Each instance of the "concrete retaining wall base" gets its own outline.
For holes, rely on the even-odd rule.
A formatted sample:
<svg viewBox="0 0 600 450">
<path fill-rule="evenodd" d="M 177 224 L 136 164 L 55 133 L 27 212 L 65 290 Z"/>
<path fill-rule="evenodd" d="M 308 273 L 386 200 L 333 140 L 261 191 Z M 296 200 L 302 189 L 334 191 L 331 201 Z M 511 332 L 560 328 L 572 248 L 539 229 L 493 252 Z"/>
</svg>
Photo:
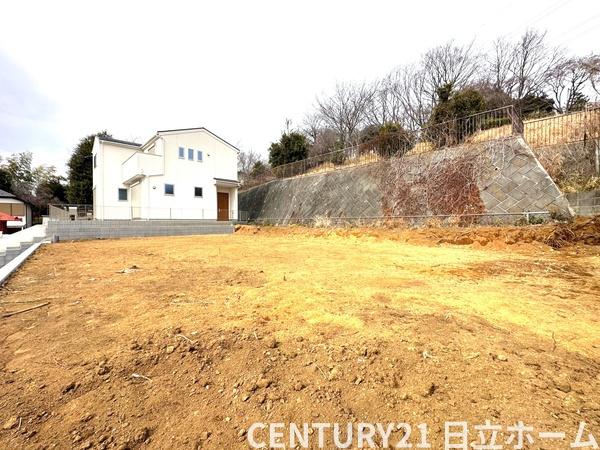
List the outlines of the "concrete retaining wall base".
<svg viewBox="0 0 600 450">
<path fill-rule="evenodd" d="M 116 220 L 92 220 L 90 221 L 49 221 L 47 227 L 47 233 L 53 242 L 68 240 L 104 239 L 135 237 L 197 235 L 218 234 L 228 234 L 233 233 L 234 229 L 232 224 L 228 222 L 181 220 L 164 220 L 142 221 Z"/>
<path fill-rule="evenodd" d="M 565 195 L 571 206 L 577 215 L 586 216 L 600 215 L 600 190 L 570 193 L 565 194 Z"/>
</svg>

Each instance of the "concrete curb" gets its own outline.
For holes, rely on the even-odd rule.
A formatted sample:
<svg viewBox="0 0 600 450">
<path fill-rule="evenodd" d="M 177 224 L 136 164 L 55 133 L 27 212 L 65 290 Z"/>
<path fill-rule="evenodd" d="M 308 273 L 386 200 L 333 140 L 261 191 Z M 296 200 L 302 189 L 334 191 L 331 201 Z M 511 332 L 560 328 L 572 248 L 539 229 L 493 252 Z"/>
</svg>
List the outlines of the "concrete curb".
<svg viewBox="0 0 600 450">
<path fill-rule="evenodd" d="M 14 272 L 26 261 L 28 257 L 32 255 L 43 242 L 39 242 L 32 245 L 17 256 L 5 265 L 0 268 L 0 285 L 4 283 L 12 274 Z"/>
</svg>

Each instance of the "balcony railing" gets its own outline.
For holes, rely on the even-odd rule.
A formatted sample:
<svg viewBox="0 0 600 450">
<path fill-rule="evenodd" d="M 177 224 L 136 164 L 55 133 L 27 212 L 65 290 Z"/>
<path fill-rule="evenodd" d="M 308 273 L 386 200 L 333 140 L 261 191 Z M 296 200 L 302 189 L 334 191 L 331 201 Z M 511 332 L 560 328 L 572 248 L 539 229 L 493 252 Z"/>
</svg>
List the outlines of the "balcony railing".
<svg viewBox="0 0 600 450">
<path fill-rule="evenodd" d="M 123 162 L 121 168 L 121 182 L 127 186 L 144 176 L 162 175 L 163 171 L 163 156 L 149 153 L 136 152 Z"/>
</svg>

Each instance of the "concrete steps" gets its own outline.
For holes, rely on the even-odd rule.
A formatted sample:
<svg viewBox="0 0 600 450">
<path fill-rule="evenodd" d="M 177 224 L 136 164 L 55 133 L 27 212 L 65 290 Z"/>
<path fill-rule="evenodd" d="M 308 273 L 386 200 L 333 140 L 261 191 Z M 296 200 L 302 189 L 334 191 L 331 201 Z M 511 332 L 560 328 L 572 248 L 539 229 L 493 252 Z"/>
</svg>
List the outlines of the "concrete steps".
<svg viewBox="0 0 600 450">
<path fill-rule="evenodd" d="M 43 225 L 36 225 L 13 234 L 3 236 L 0 240 L 0 267 L 2 267 L 9 263 L 32 246 L 33 245 L 43 241 L 46 239 L 46 227 Z"/>
</svg>

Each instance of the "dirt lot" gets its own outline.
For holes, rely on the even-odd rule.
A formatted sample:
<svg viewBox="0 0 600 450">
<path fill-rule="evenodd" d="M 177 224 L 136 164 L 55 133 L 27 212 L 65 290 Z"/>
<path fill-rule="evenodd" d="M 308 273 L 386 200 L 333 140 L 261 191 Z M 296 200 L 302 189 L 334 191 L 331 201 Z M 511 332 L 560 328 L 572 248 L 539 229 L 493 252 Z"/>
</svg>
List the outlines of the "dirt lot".
<svg viewBox="0 0 600 450">
<path fill-rule="evenodd" d="M 0 292 L 0 312 L 5 313 L 48 301 L 50 306 L 0 319 L 0 449 L 93 448 L 152 449 L 248 448 L 245 432 L 253 422 L 339 422 L 406 422 L 414 427 L 409 443 L 418 444 L 417 424 L 427 423 L 433 449 L 443 447 L 444 421 L 468 421 L 470 441 L 478 440 L 473 426 L 488 420 L 503 426 L 497 441 L 508 439 L 506 427 L 520 420 L 533 427 L 535 443 L 525 448 L 568 448 L 583 420 L 600 441 L 600 247 L 591 245 L 600 234 L 596 229 L 528 228 L 442 231 L 262 229 L 242 228 L 234 236 L 202 236 L 63 243 L 42 247 Z M 566 441 L 540 441 L 539 431 L 566 431 Z M 403 431 L 394 429 L 391 441 L 395 445 Z M 580 244 L 567 245 L 577 234 Z M 255 436 L 267 440 L 266 430 Z"/>
</svg>

